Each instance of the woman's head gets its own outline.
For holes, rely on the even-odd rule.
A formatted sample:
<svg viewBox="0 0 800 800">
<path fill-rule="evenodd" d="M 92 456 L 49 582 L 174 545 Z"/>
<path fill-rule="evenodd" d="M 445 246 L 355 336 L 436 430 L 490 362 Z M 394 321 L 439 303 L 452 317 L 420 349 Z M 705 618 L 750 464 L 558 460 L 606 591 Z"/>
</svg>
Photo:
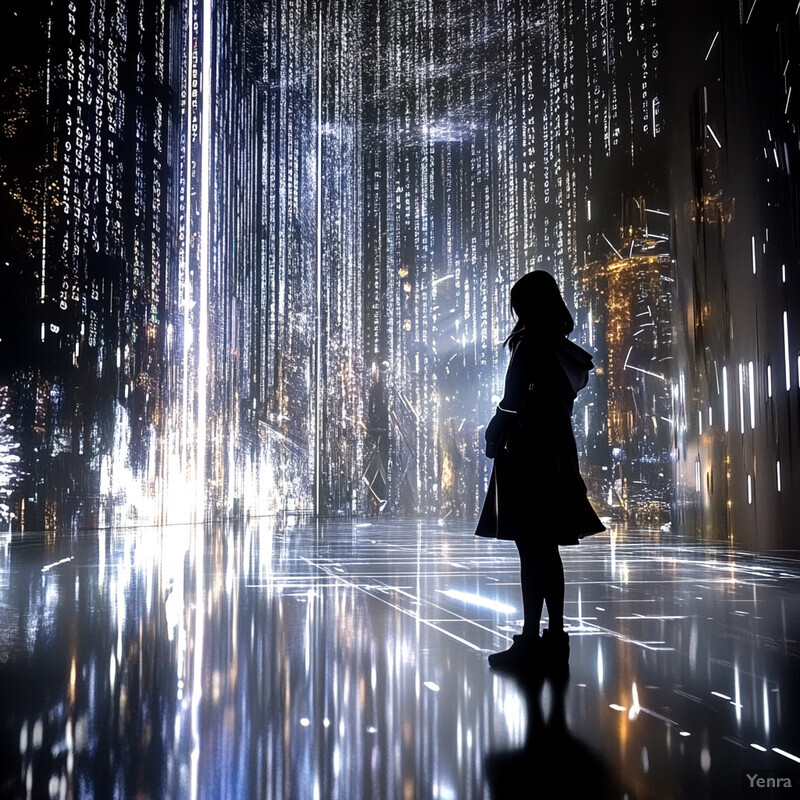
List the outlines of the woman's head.
<svg viewBox="0 0 800 800">
<path fill-rule="evenodd" d="M 510 297 L 511 308 L 518 320 L 511 338 L 517 333 L 521 335 L 523 330 L 536 335 L 561 336 L 569 334 L 574 328 L 574 323 L 571 315 L 565 304 L 556 281 L 552 275 L 542 270 L 535 270 L 524 275 L 512 286 Z"/>
</svg>

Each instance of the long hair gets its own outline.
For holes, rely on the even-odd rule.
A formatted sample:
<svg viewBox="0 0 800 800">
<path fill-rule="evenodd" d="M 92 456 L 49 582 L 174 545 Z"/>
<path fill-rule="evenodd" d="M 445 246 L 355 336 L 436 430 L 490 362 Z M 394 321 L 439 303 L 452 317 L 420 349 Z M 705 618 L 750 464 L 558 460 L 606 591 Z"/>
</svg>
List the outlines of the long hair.
<svg viewBox="0 0 800 800">
<path fill-rule="evenodd" d="M 522 276 L 511 288 L 510 297 L 511 312 L 518 318 L 515 326 L 504 343 L 512 349 L 523 335 L 527 333 L 539 338 L 556 339 L 569 334 L 574 328 L 574 321 L 563 299 L 555 278 L 550 274 L 542 270 L 535 270 Z"/>
</svg>

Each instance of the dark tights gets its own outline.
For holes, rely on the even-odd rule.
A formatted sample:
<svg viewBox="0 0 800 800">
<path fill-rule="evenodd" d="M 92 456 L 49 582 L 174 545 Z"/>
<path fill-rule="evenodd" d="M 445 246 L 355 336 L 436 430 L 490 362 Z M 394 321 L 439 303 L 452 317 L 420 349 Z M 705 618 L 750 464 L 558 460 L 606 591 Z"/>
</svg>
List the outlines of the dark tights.
<svg viewBox="0 0 800 800">
<path fill-rule="evenodd" d="M 528 543 L 517 540 L 516 544 L 520 555 L 524 624 L 523 633 L 538 635 L 544 602 L 547 606 L 550 631 L 563 631 L 564 595 L 565 591 L 564 570 L 557 544 Z"/>
</svg>

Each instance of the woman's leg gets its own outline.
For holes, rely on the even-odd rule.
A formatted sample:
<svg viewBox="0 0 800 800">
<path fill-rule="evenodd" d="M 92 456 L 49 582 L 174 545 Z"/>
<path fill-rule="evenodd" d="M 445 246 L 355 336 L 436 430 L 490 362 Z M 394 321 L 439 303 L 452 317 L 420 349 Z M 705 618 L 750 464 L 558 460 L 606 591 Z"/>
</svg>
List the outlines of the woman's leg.
<svg viewBox="0 0 800 800">
<path fill-rule="evenodd" d="M 557 543 L 544 549 L 542 563 L 542 575 L 544 583 L 544 599 L 547 606 L 549 620 L 548 625 L 550 631 L 557 632 L 563 631 L 564 625 L 564 614 L 565 582 L 563 564 Z"/>
<path fill-rule="evenodd" d="M 557 544 L 535 544 L 518 541 L 516 542 L 520 557 L 520 573 L 523 603 L 524 623 L 523 634 L 538 635 L 544 603 L 547 604 L 550 631 L 563 631 L 564 596 L 565 585 L 563 565 Z"/>
<path fill-rule="evenodd" d="M 520 558 L 520 577 L 523 605 L 523 615 L 524 619 L 523 636 L 538 636 L 545 595 L 544 591 L 545 587 L 542 580 L 538 555 L 538 549 L 530 544 L 522 541 L 516 542 Z"/>
</svg>

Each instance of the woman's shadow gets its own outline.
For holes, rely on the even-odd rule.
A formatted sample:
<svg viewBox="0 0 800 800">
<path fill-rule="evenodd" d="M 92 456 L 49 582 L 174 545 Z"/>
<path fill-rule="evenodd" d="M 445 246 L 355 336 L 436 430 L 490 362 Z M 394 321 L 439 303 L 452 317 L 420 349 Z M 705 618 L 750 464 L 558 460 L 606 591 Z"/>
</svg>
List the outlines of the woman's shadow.
<svg viewBox="0 0 800 800">
<path fill-rule="evenodd" d="M 561 674 L 511 677 L 517 683 L 524 697 L 528 720 L 525 743 L 519 750 L 491 752 L 486 759 L 486 774 L 492 800 L 523 800 L 527 798 L 590 797 L 594 800 L 609 798 L 622 798 L 624 794 L 621 784 L 616 780 L 600 757 L 570 732 L 566 720 L 565 705 L 569 674 L 566 668 Z M 550 711 L 546 716 L 543 705 L 545 685 L 550 687 Z"/>
</svg>

